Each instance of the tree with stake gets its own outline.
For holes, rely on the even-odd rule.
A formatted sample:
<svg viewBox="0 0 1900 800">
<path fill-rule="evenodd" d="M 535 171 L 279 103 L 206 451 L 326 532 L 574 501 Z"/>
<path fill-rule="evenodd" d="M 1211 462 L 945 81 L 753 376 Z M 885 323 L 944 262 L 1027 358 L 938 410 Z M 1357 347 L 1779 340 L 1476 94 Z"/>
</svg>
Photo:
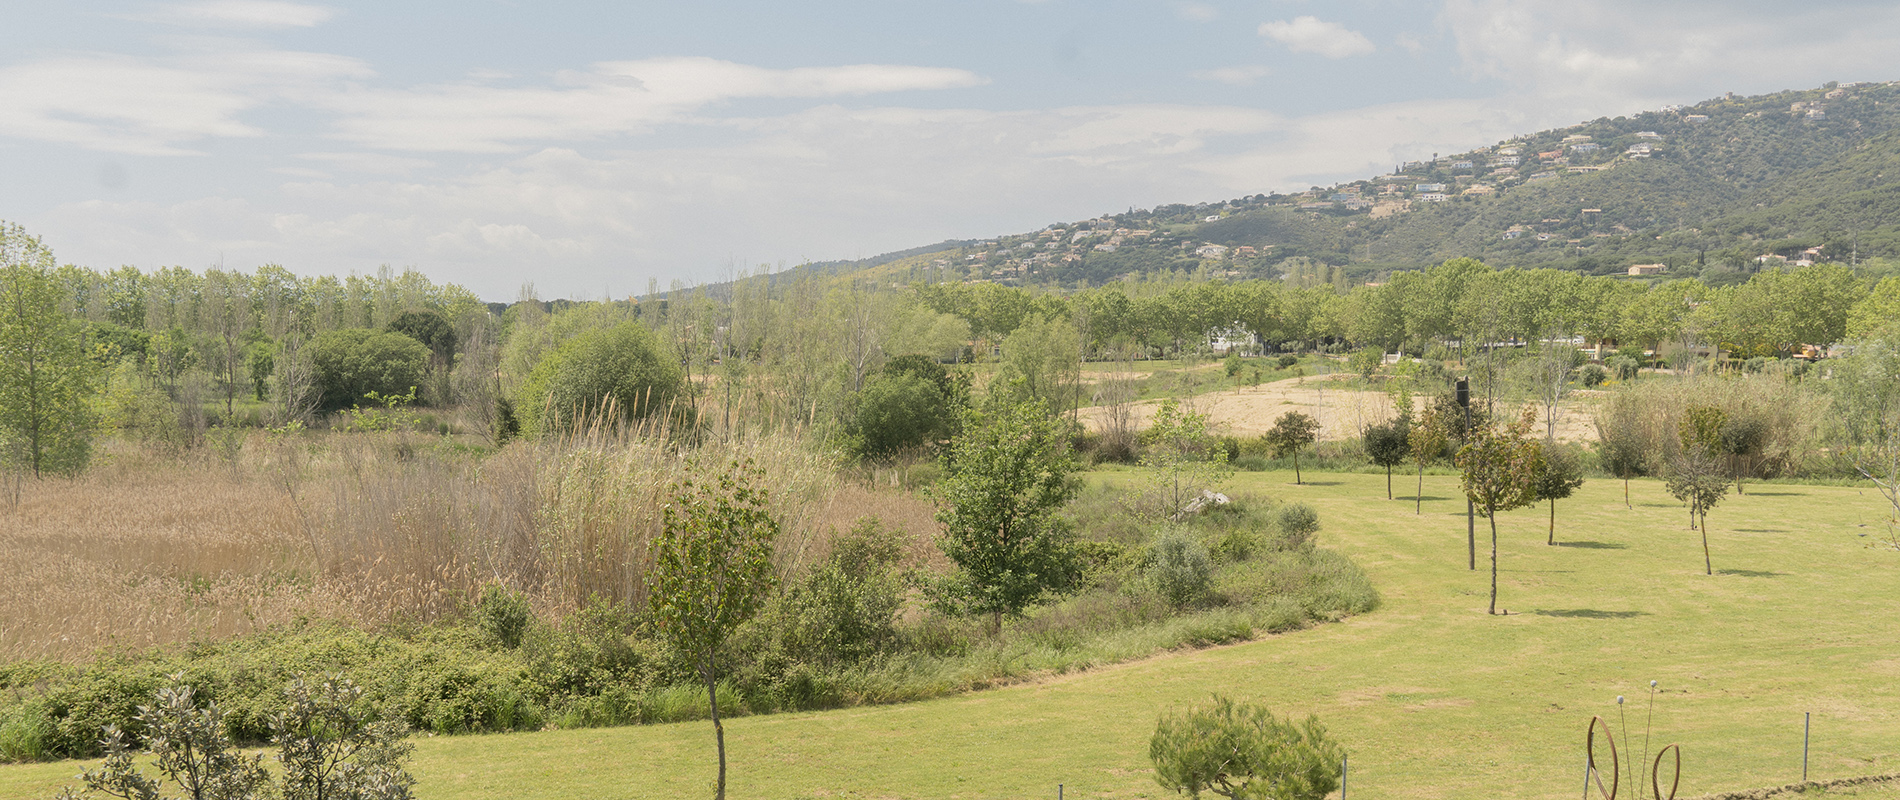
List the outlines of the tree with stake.
<svg viewBox="0 0 1900 800">
<path fill-rule="evenodd" d="M 1528 431 L 1536 419 L 1536 408 L 1527 408 L 1520 420 L 1505 426 L 1486 425 L 1470 432 L 1468 442 L 1456 453 L 1455 462 L 1462 471 L 1462 484 L 1466 496 L 1491 523 L 1491 577 L 1489 614 L 1497 614 L 1498 545 L 1496 513 L 1527 506 L 1536 500 L 1534 479 L 1538 460 L 1537 445 L 1528 438 Z"/>
<path fill-rule="evenodd" d="M 1297 411 L 1289 411 L 1278 418 L 1273 428 L 1263 435 L 1275 458 L 1292 457 L 1296 474 L 1296 485 L 1302 484 L 1297 455 L 1302 449 L 1316 441 L 1319 423 L 1312 417 Z"/>
<path fill-rule="evenodd" d="M 1538 446 L 1539 456 L 1534 481 L 1536 499 L 1550 502 L 1550 519 L 1547 545 L 1554 545 L 1555 500 L 1569 498 L 1582 484 L 1584 480 L 1578 460 L 1568 447 L 1548 441 Z"/>
<path fill-rule="evenodd" d="M 1364 448 L 1371 463 L 1385 468 L 1387 480 L 1388 499 L 1392 499 L 1391 475 L 1393 467 L 1403 463 L 1410 454 L 1409 439 L 1411 432 L 1410 420 L 1402 416 L 1383 424 L 1371 426 L 1366 429 L 1363 440 Z"/>
<path fill-rule="evenodd" d="M 753 484 L 763 473 L 749 461 L 732 463 L 712 478 L 687 477 L 669 487 L 670 502 L 662 509 L 663 529 L 654 545 L 649 604 L 662 633 L 692 663 L 707 689 L 719 760 L 715 799 L 724 800 L 726 781 L 726 753 L 717 695 L 720 651 L 731 632 L 757 612 L 775 581 L 771 559 L 779 525 L 767 508 L 767 493 Z"/>
<path fill-rule="evenodd" d="M 1055 514 L 1076 491 L 1069 478 L 1075 467 L 1061 422 L 1038 403 L 994 400 L 982 411 L 966 411 L 961 434 L 954 439 L 943 457 L 944 476 L 931 493 L 939 508 L 935 519 L 945 527 L 939 546 L 958 569 L 938 590 L 939 604 L 956 611 L 992 616 L 992 632 L 999 632 L 1004 614 L 1014 615 L 1046 597 L 1068 591 L 1080 578 L 1081 565 L 1069 523 Z"/>
</svg>

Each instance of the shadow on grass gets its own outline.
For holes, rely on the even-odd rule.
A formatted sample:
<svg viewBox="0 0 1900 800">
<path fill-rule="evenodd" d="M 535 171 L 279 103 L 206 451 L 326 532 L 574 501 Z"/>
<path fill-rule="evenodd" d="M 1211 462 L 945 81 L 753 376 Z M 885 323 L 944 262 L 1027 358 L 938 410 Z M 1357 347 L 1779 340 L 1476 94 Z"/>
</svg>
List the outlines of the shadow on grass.
<svg viewBox="0 0 1900 800">
<path fill-rule="evenodd" d="M 1337 486 L 1342 485 L 1343 482 L 1337 481 L 1314 481 L 1308 480 L 1298 485 L 1315 486 Z"/>
<path fill-rule="evenodd" d="M 1601 619 L 1627 619 L 1642 616 L 1649 616 L 1650 612 L 1636 611 L 1608 611 L 1596 609 L 1538 609 L 1529 613 L 1542 616 L 1566 618 Z"/>
<path fill-rule="evenodd" d="M 1805 492 L 1771 492 L 1749 491 L 1744 494 L 1750 496 L 1779 497 L 1795 496 L 1800 497 L 1809 496 Z"/>
<path fill-rule="evenodd" d="M 1448 497 L 1430 496 L 1404 496 L 1396 499 L 1407 501 L 1415 502 L 1422 501 L 1442 501 L 1452 499 Z"/>
<path fill-rule="evenodd" d="M 1584 549 L 1627 549 L 1628 545 L 1622 543 L 1593 541 L 1557 541 L 1554 546 Z"/>
<path fill-rule="evenodd" d="M 1779 533 L 1790 532 L 1784 529 L 1733 529 L 1738 532 L 1752 532 L 1775 533 Z"/>
<path fill-rule="evenodd" d="M 1715 570 L 1719 575 L 1731 575 L 1743 577 L 1779 577 L 1787 575 L 1789 573 L 1770 571 L 1735 569 Z"/>
</svg>

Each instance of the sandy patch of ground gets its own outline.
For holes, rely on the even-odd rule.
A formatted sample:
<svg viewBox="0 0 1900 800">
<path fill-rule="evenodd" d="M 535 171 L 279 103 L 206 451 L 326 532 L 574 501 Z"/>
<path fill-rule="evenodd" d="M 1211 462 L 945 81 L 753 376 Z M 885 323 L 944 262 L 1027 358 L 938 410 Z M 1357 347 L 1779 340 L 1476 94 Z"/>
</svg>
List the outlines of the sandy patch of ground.
<svg viewBox="0 0 1900 800">
<path fill-rule="evenodd" d="M 1182 400 L 1194 411 L 1208 414 L 1211 422 L 1230 435 L 1246 438 L 1264 434 L 1286 411 L 1301 411 L 1319 420 L 1322 440 L 1357 438 L 1367 426 L 1383 423 L 1396 414 L 1389 396 L 1382 392 L 1347 389 L 1351 375 L 1329 375 L 1295 378 L 1254 386 L 1206 393 Z M 1560 417 L 1555 434 L 1561 441 L 1592 441 L 1597 437 L 1589 406 L 1594 392 L 1578 392 L 1559 405 Z M 1131 406 L 1131 416 L 1138 429 L 1148 427 L 1159 402 L 1146 400 Z M 1079 419 L 1089 430 L 1100 431 L 1105 412 L 1100 406 L 1080 409 Z M 1541 421 L 1534 432 L 1543 431 Z"/>
</svg>

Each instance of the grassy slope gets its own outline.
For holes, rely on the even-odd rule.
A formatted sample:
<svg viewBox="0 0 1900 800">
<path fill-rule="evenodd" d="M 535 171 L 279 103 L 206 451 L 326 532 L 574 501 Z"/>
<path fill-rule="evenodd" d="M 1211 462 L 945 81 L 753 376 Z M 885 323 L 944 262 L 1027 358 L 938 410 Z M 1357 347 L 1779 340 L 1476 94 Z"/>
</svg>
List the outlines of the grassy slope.
<svg viewBox="0 0 1900 800">
<path fill-rule="evenodd" d="M 1380 611 L 1338 624 L 1242 645 L 1178 654 L 1039 683 L 910 705 L 736 719 L 728 727 L 734 797 L 1051 797 L 1058 781 L 1075 797 L 1161 797 L 1147 770 L 1146 741 L 1158 713 L 1219 691 L 1294 713 L 1317 712 L 1352 753 L 1352 797 L 1564 797 L 1579 792 L 1582 730 L 1591 713 L 1616 718 L 1615 694 L 1630 696 L 1630 732 L 1640 748 L 1644 685 L 1658 679 L 1654 746 L 1680 741 L 1686 754 L 1683 795 L 1787 783 L 1799 778 L 1802 711 L 1816 713 L 1812 775 L 1822 778 L 1900 771 L 1900 618 L 1892 613 L 1900 578 L 1900 553 L 1868 547 L 1879 525 L 1877 495 L 1849 488 L 1761 485 L 1744 498 L 1731 497 L 1711 515 L 1716 576 L 1703 576 L 1699 539 L 1685 528 L 1686 515 L 1652 480 L 1635 483 L 1636 510 L 1622 508 L 1620 484 L 1595 480 L 1559 508 L 1560 547 L 1544 546 L 1543 508 L 1504 514 L 1501 601 L 1512 616 L 1485 617 L 1485 574 L 1464 569 L 1464 521 L 1453 478 L 1427 476 L 1425 516 L 1413 517 L 1409 501 L 1383 501 L 1382 475 L 1309 474 L 1317 483 L 1293 488 L 1286 473 L 1241 474 L 1235 486 L 1313 502 L 1328 525 L 1321 537 L 1365 566 L 1386 600 Z M 424 798 L 695 796 L 711 776 L 711 735 L 705 722 L 646 727 L 420 740 L 415 765 Z M 0 767 L 0 797 L 47 796 L 77 768 L 71 762 Z M 1896 797 L 1889 788 L 1861 792 L 1860 797 Z"/>
</svg>

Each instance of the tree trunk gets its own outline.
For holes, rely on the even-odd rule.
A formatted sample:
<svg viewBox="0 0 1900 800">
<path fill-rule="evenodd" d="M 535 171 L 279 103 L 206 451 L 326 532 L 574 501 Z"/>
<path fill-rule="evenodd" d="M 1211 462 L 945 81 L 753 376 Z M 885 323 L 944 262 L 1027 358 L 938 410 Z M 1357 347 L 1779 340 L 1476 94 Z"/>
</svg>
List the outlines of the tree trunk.
<svg viewBox="0 0 1900 800">
<path fill-rule="evenodd" d="M 1634 509 L 1630 502 L 1629 489 L 1630 481 L 1628 477 L 1623 478 L 1625 489 L 1625 493 L 1626 509 Z"/>
<path fill-rule="evenodd" d="M 1418 483 L 1417 492 L 1415 496 L 1415 515 L 1422 515 L 1422 480 L 1423 462 L 1421 461 L 1418 466 Z"/>
<path fill-rule="evenodd" d="M 1488 508 L 1491 533 L 1491 569 L 1490 602 L 1488 613 L 1493 615 L 1497 614 L 1497 576 L 1498 572 L 1497 547 L 1497 535 L 1495 517 L 1495 510 Z"/>
<path fill-rule="evenodd" d="M 1296 485 L 1301 485 L 1302 482 L 1299 469 L 1297 449 L 1292 453 L 1296 474 Z"/>
<path fill-rule="evenodd" d="M 1547 545 L 1554 545 L 1554 521 L 1555 517 L 1554 502 L 1555 497 L 1549 500 L 1549 511 L 1550 515 L 1549 530 Z"/>
<path fill-rule="evenodd" d="M 1392 470 L 1390 465 L 1387 465 L 1387 478 L 1388 500 L 1393 499 L 1392 482 Z"/>
<path fill-rule="evenodd" d="M 715 732 L 718 758 L 718 774 L 715 786 L 715 800 L 724 800 L 727 774 L 727 766 L 722 725 L 719 714 L 716 695 L 716 683 L 709 655 L 708 667 L 703 671 L 708 691 L 710 712 Z"/>
<path fill-rule="evenodd" d="M 1716 563 L 1708 561 L 1708 516 L 1705 512 L 1702 516 L 1702 574 L 1707 574 L 1711 576 L 1716 573 Z"/>
</svg>

